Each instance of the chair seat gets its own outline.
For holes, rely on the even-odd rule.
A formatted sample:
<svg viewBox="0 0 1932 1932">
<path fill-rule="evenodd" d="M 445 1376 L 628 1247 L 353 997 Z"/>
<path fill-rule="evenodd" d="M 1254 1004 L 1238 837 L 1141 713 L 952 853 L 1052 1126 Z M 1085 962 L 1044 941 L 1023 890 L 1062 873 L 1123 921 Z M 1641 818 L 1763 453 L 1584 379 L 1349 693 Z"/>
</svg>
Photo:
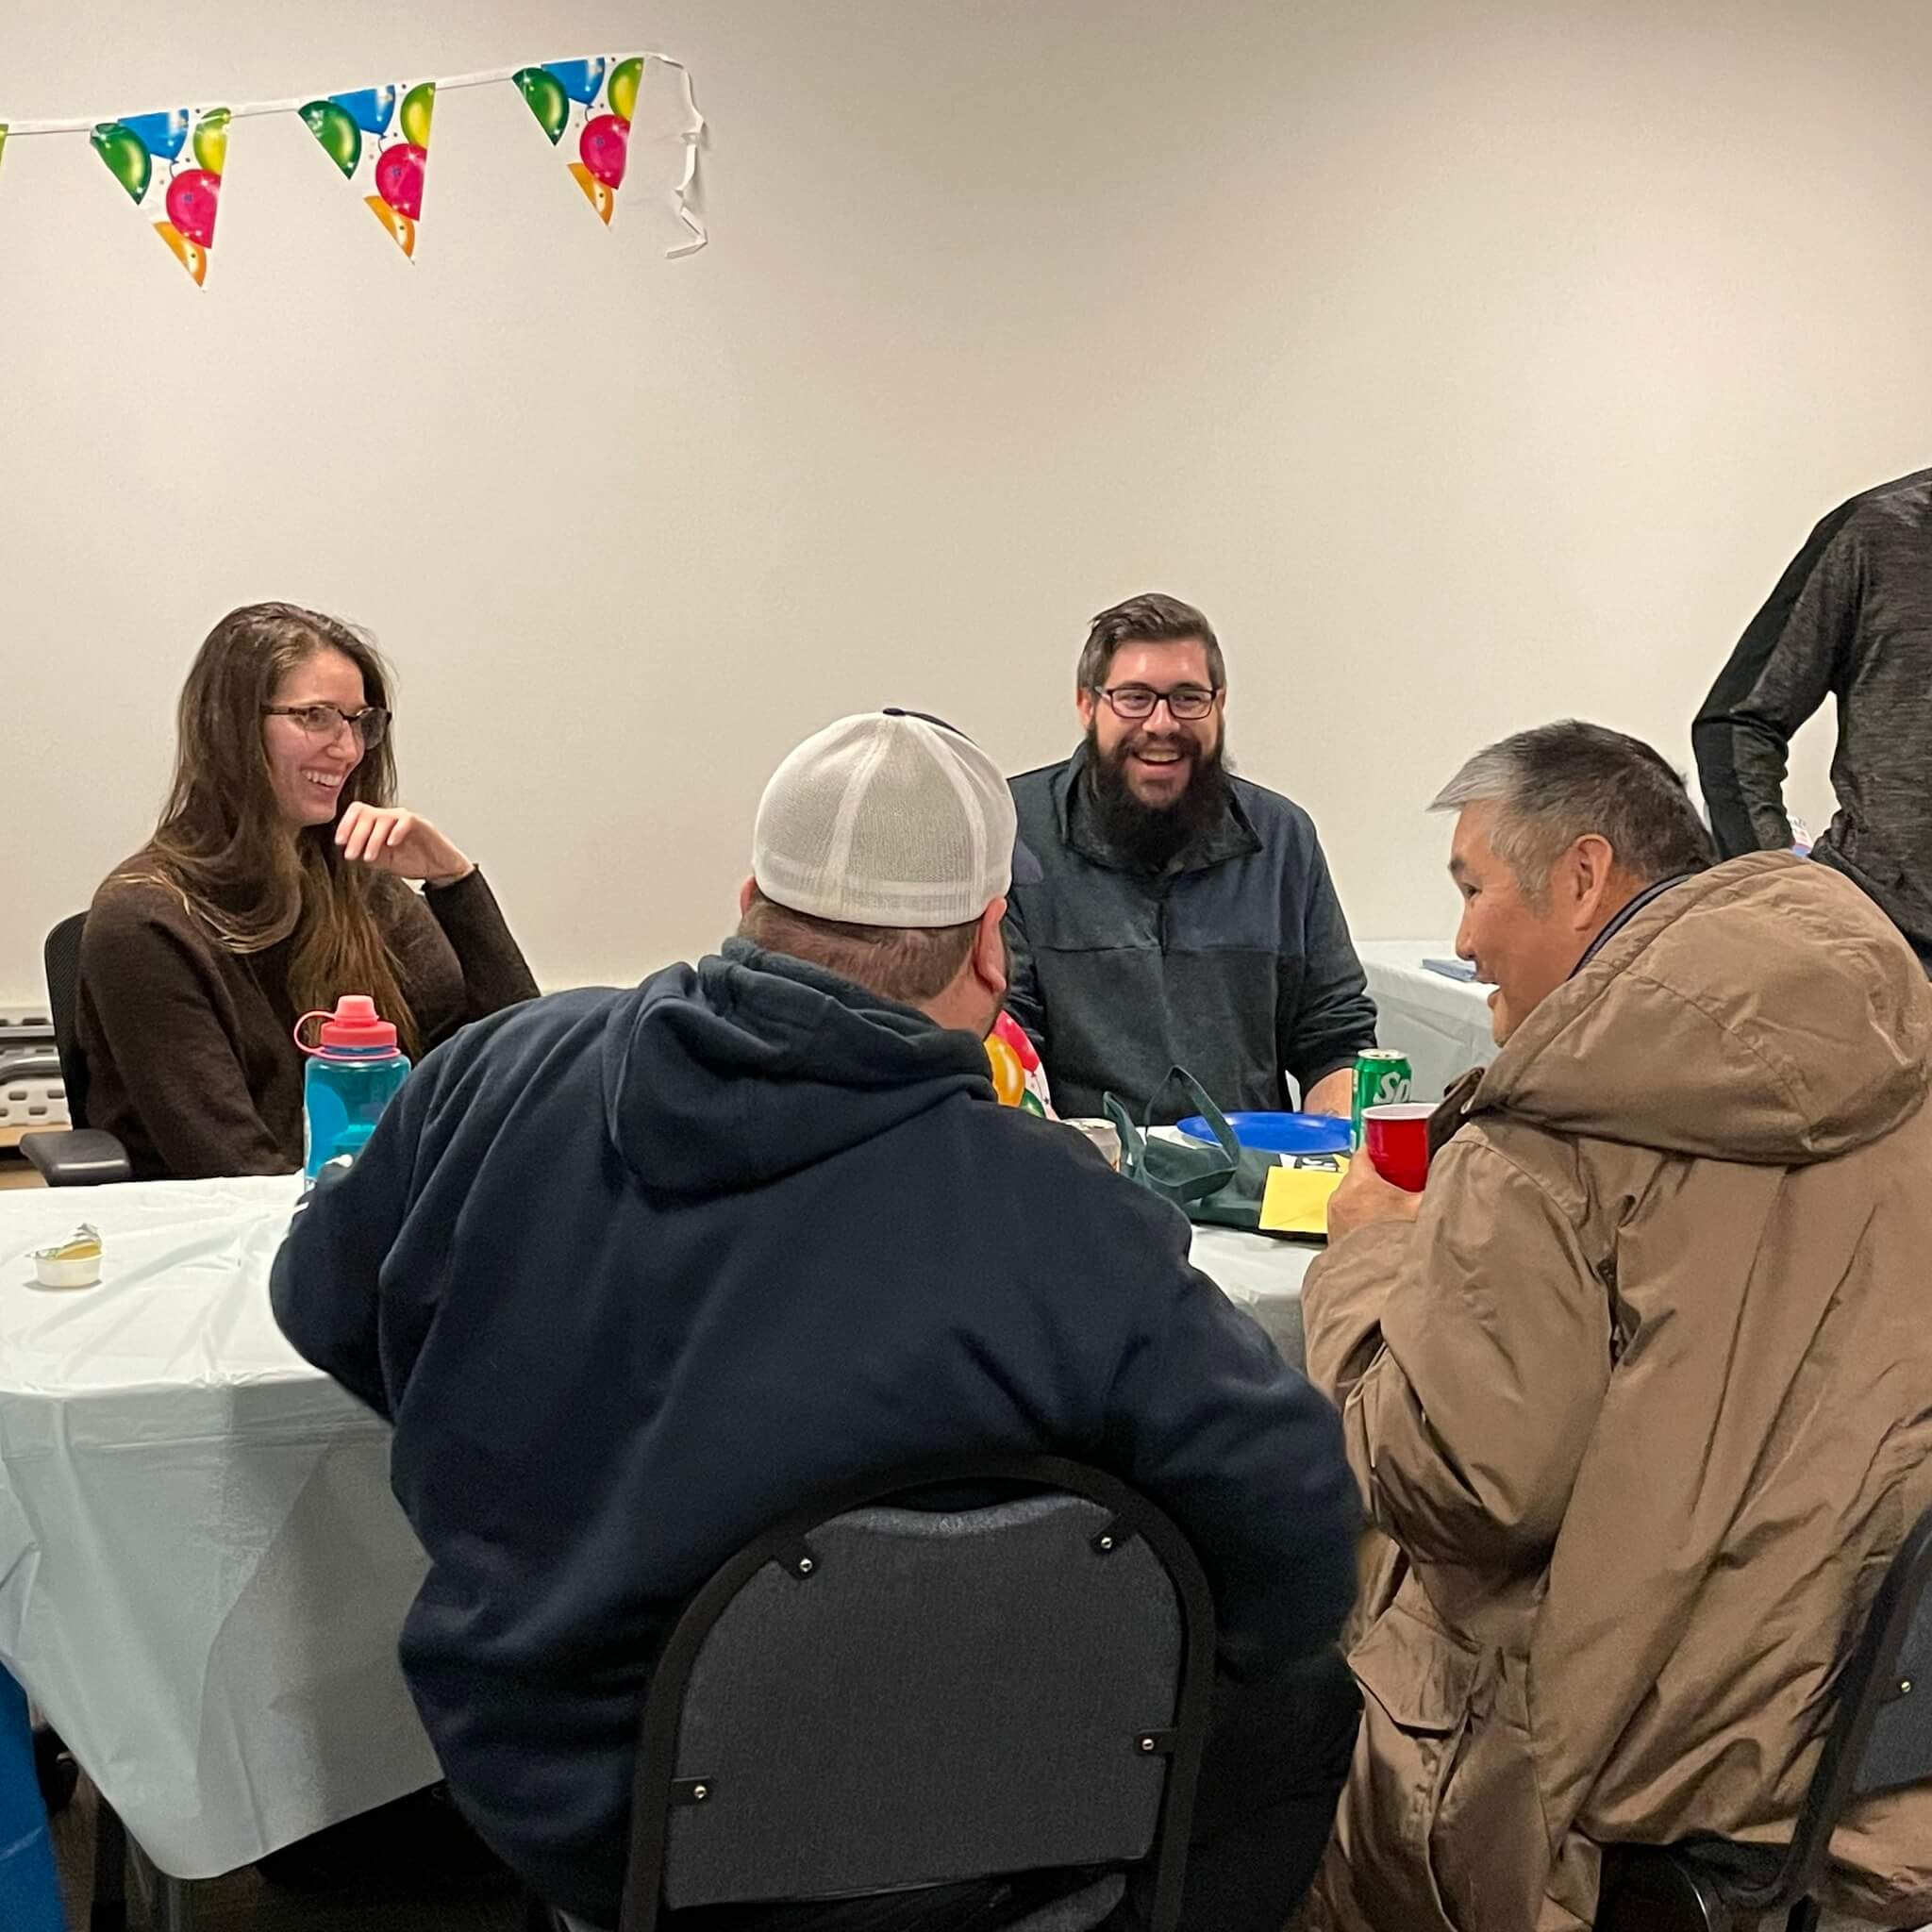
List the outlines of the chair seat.
<svg viewBox="0 0 1932 1932">
<path fill-rule="evenodd" d="M 1093 1932 L 1111 1915 L 1125 1892 L 1125 1880 L 1118 1874 L 1110 1874 L 1079 1890 L 1038 1909 L 1009 1927 L 1007 1932 Z"/>
<path fill-rule="evenodd" d="M 1124 1895 L 1125 1880 L 1118 1874 L 1110 1874 L 1077 1891 L 1033 1911 L 1006 1928 L 1004 1932 L 1097 1932 Z M 603 1932 L 599 1928 L 561 1911 L 551 1915 L 560 1932 Z"/>
<path fill-rule="evenodd" d="M 1602 1897 L 1596 1922 L 1597 1932 L 1731 1932 L 1734 1921 L 1710 1877 L 1666 1851 L 1650 1848 L 1606 1848 Z"/>
</svg>

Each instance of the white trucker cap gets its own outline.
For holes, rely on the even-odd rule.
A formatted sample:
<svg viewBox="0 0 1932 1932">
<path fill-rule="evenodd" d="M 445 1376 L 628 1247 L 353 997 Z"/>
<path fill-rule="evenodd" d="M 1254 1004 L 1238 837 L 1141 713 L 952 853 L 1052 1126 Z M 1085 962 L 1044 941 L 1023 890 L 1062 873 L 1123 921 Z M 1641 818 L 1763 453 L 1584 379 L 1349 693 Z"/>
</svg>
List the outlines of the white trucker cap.
<svg viewBox="0 0 1932 1932">
<path fill-rule="evenodd" d="M 753 834 L 753 875 L 767 899 L 808 916 L 863 925 L 927 928 L 968 924 L 1009 891 L 1015 861 L 1016 814 L 1007 781 L 993 762 L 960 732 L 922 714 L 891 709 L 845 717 L 810 737 L 785 758 L 762 792 Z"/>
</svg>

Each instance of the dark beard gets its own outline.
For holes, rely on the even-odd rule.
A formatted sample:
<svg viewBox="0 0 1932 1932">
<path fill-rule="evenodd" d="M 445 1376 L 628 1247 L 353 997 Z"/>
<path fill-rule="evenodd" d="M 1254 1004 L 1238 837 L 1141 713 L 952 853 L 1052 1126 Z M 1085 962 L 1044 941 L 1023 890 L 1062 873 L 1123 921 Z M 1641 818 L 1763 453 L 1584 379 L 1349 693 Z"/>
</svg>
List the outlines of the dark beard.
<svg viewBox="0 0 1932 1932">
<path fill-rule="evenodd" d="M 1130 871 L 1162 873 L 1197 835 L 1217 822 L 1225 811 L 1231 792 L 1224 735 L 1211 753 L 1194 753 L 1190 781 L 1172 807 L 1151 808 L 1137 798 L 1124 774 L 1125 745 L 1110 758 L 1104 754 L 1091 726 L 1086 737 L 1089 754 L 1086 788 L 1099 841 Z"/>
</svg>

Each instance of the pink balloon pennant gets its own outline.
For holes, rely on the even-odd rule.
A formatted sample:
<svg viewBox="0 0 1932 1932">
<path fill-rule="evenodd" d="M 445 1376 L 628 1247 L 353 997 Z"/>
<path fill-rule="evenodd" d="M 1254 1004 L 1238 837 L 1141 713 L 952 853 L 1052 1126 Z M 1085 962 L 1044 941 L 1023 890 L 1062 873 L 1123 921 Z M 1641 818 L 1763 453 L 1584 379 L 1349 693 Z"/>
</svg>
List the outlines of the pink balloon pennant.
<svg viewBox="0 0 1932 1932">
<path fill-rule="evenodd" d="M 632 123 L 642 84 L 646 57 L 613 55 L 536 64 L 519 71 L 514 79 L 547 140 L 563 154 L 569 172 L 601 220 L 608 225 L 613 217 L 617 193 L 625 177 Z"/>
</svg>

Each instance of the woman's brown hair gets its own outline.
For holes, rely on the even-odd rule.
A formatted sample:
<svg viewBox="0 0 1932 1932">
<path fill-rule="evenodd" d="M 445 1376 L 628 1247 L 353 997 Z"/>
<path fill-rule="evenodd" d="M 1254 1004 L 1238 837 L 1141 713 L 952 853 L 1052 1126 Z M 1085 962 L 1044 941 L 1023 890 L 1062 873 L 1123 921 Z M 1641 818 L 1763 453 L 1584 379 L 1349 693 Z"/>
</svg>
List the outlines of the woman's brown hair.
<svg viewBox="0 0 1932 1932">
<path fill-rule="evenodd" d="M 159 880 L 176 891 L 221 946 L 237 955 L 257 955 L 293 938 L 288 989 L 297 1012 L 331 1007 L 342 991 L 368 992 L 413 1058 L 422 1042 L 376 911 L 378 898 L 398 887 L 391 875 L 342 861 L 331 824 L 302 828 L 292 840 L 277 804 L 263 737 L 263 719 L 286 675 L 318 652 L 337 651 L 358 666 L 367 706 L 390 708 L 392 679 L 369 639 L 338 619 L 283 603 L 262 603 L 233 610 L 207 636 L 178 700 L 176 757 L 169 794 L 147 855 Z M 391 737 L 388 733 L 364 755 L 342 787 L 340 802 L 389 806 L 396 792 Z"/>
</svg>

